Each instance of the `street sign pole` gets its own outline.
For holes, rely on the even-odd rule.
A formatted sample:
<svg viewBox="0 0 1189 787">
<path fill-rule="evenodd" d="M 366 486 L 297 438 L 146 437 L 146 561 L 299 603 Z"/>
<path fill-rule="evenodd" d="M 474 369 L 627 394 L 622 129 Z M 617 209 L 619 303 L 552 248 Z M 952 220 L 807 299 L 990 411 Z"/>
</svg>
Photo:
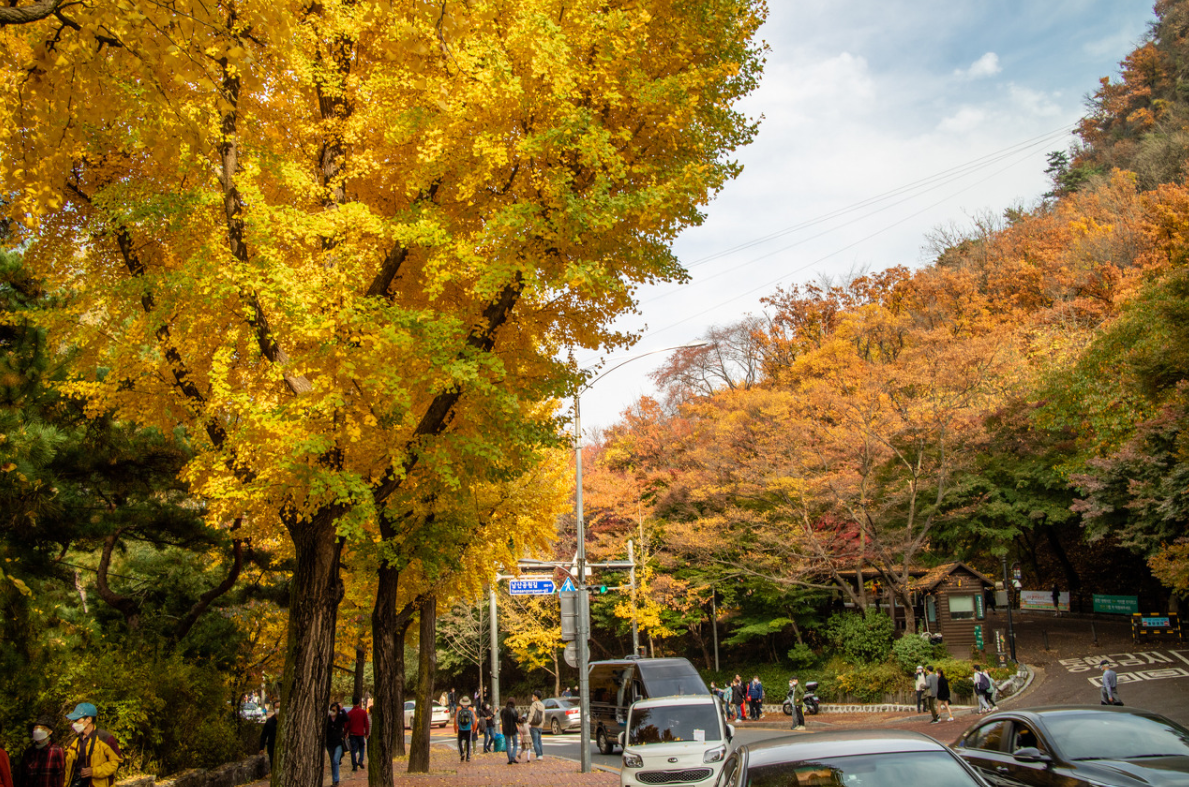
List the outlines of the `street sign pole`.
<svg viewBox="0 0 1189 787">
<path fill-rule="evenodd" d="M 587 598 L 586 573 L 585 534 L 583 514 L 582 449 L 582 435 L 580 423 L 580 397 L 577 391 L 574 397 L 574 415 L 576 475 L 577 579 L 578 603 L 578 657 L 580 716 L 580 773 L 591 773 L 590 734 L 590 706 L 588 664 L 589 608 Z"/>
</svg>

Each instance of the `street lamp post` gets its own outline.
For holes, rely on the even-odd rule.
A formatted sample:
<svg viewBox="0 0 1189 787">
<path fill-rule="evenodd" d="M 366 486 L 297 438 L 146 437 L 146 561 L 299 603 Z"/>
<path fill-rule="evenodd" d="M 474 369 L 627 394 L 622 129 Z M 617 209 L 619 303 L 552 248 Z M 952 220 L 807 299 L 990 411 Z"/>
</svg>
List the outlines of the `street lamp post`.
<svg viewBox="0 0 1189 787">
<path fill-rule="evenodd" d="M 1001 556 L 1004 580 L 1004 587 L 1007 598 L 1007 612 L 1009 655 L 1014 664 L 1017 660 L 1012 611 L 1012 601 L 1011 584 L 1009 579 L 1008 570 L 1007 555 L 1006 552 Z"/>
<path fill-rule="evenodd" d="M 681 349 L 690 349 L 708 346 L 710 342 L 698 342 L 659 349 L 631 357 L 604 371 L 574 393 L 574 438 L 575 446 L 577 549 L 576 553 L 578 616 L 577 626 L 580 715 L 580 769 L 582 773 L 591 773 L 590 734 L 589 663 L 589 648 L 588 639 L 590 630 L 589 607 L 586 578 L 585 530 L 583 513 L 582 438 L 580 415 L 580 398 L 583 393 L 611 372 L 630 362 L 655 354 Z"/>
</svg>

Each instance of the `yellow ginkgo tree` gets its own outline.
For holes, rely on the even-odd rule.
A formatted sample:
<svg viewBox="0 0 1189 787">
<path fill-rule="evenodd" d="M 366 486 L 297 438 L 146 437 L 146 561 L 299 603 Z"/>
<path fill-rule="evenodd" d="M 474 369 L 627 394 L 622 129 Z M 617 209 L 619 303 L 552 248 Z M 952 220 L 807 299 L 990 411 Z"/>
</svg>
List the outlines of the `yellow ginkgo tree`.
<svg viewBox="0 0 1189 787">
<path fill-rule="evenodd" d="M 577 375 L 557 359 L 562 347 L 610 348 L 631 342 L 612 322 L 634 307 L 637 286 L 684 275 L 668 247 L 677 232 L 700 219 L 699 207 L 739 169 L 728 157 L 755 129 L 732 105 L 755 86 L 763 52 L 752 39 L 764 15 L 763 0 L 439 0 L 227 0 L 150 3 L 80 1 L 0 30 L 0 182 L 27 264 L 66 300 L 44 323 L 73 352 L 78 373 L 67 388 L 101 413 L 186 435 L 195 452 L 183 475 L 213 522 L 243 521 L 245 538 L 284 532 L 293 544 L 294 565 L 276 785 L 312 787 L 320 782 L 320 726 L 332 665 L 343 544 L 365 535 L 389 507 L 419 504 L 408 487 L 459 490 L 536 463 L 535 455 L 558 440 L 556 416 L 539 403 L 573 390 Z"/>
</svg>

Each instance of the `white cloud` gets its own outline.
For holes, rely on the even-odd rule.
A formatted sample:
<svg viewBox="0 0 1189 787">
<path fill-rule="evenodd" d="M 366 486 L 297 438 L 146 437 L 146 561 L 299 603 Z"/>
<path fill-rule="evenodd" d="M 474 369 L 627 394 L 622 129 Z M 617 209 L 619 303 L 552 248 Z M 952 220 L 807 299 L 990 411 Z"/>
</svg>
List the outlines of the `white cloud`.
<svg viewBox="0 0 1189 787">
<path fill-rule="evenodd" d="M 973 107 L 966 106 L 960 108 L 956 113 L 945 118 L 938 124 L 938 130 L 945 133 L 963 133 L 971 131 L 983 124 L 986 119 L 986 114 L 983 110 Z"/>
<path fill-rule="evenodd" d="M 965 69 L 955 69 L 954 74 L 958 77 L 971 80 L 993 76 L 1002 71 L 997 53 L 988 52 Z"/>
</svg>

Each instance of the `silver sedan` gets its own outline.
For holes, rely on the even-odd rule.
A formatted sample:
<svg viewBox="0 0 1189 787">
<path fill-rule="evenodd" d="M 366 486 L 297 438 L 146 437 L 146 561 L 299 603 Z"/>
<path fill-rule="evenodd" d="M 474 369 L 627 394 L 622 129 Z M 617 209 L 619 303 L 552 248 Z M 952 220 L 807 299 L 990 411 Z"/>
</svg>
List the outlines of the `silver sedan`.
<svg viewBox="0 0 1189 787">
<path fill-rule="evenodd" d="M 576 698 L 553 697 L 543 701 L 545 708 L 544 722 L 542 726 L 554 735 L 559 735 L 565 732 L 580 730 L 581 725 L 579 704 Z"/>
</svg>

